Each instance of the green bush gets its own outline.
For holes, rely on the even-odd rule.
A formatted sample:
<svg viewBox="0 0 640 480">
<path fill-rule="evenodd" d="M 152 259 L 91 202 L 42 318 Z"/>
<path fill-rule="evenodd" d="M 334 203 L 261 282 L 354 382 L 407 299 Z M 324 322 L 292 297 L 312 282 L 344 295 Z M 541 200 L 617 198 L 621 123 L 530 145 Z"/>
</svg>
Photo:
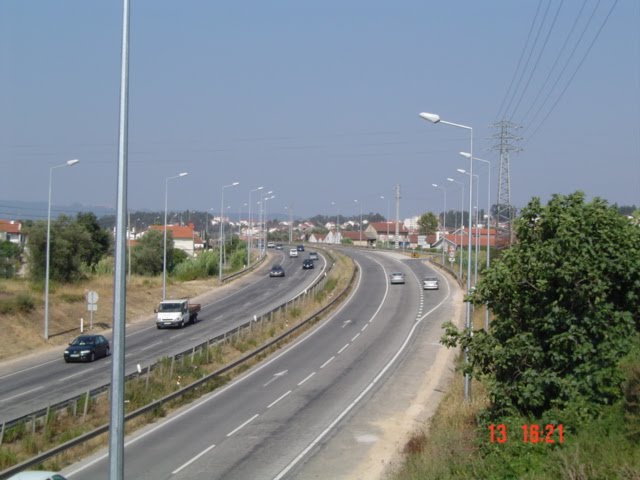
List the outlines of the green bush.
<svg viewBox="0 0 640 480">
<path fill-rule="evenodd" d="M 210 250 L 200 253 L 197 257 L 189 258 L 176 266 L 173 273 L 176 278 L 181 281 L 185 281 L 194 280 L 200 278 L 205 278 L 218 274 L 218 257 L 214 251 Z"/>
</svg>

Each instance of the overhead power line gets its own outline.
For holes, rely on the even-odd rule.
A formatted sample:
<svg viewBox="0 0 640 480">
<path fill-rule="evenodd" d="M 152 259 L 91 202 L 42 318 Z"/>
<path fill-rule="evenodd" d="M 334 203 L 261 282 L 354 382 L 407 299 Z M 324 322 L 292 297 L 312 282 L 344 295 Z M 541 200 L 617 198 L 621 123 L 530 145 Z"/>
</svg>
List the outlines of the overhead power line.
<svg viewBox="0 0 640 480">
<path fill-rule="evenodd" d="M 539 13 L 542 4 L 542 0 L 539 0 L 538 6 L 533 20 L 530 27 L 525 44 L 521 53 L 515 70 L 508 88 L 499 108 L 498 112 L 496 116 L 498 119 L 502 116 L 502 112 L 505 102 L 509 96 L 515 79 L 520 68 L 521 63 L 525 53 Z"/>
<path fill-rule="evenodd" d="M 604 19 L 586 51 L 577 65 L 573 73 L 549 110 L 530 136 L 528 136 L 526 143 L 532 139 L 551 114 L 570 86 L 573 80 L 583 64 L 594 45 L 611 15 L 619 0 L 615 0 Z"/>
</svg>

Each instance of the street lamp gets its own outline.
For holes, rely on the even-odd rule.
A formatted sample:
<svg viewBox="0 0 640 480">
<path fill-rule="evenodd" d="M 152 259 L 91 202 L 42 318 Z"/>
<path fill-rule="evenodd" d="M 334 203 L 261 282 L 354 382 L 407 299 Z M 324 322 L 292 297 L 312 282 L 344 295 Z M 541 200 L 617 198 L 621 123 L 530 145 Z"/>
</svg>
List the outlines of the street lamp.
<svg viewBox="0 0 640 480">
<path fill-rule="evenodd" d="M 52 178 L 53 170 L 58 168 L 76 165 L 80 161 L 77 159 L 67 161 L 63 164 L 50 167 L 49 183 L 48 206 L 47 231 L 46 254 L 45 281 L 45 302 L 44 325 L 44 339 L 48 341 L 49 299 L 49 287 L 50 265 L 50 235 L 51 213 L 52 185 Z"/>
<path fill-rule="evenodd" d="M 357 199 L 354 199 L 354 202 L 359 205 L 360 218 L 359 223 L 359 246 L 362 246 L 362 206 Z"/>
<path fill-rule="evenodd" d="M 479 189 L 479 175 L 471 174 L 465 170 L 458 168 L 457 171 L 462 174 L 468 175 L 470 179 L 470 186 L 475 178 L 476 183 L 476 191 L 475 214 L 475 228 L 476 232 L 475 239 L 475 248 L 474 287 L 477 283 L 478 257 L 479 244 L 478 241 L 479 237 L 478 232 L 478 225 L 479 211 L 478 207 L 479 201 L 478 195 Z"/>
<path fill-rule="evenodd" d="M 491 207 L 491 161 L 481 159 L 477 157 L 471 157 L 471 154 L 467 152 L 459 152 L 460 155 L 466 158 L 472 158 L 477 161 L 487 164 L 488 175 L 487 196 L 487 224 L 486 243 L 487 241 L 486 250 L 486 268 L 488 269 L 490 265 L 490 229 Z M 488 331 L 489 317 L 488 305 L 485 311 L 485 330 Z"/>
<path fill-rule="evenodd" d="M 445 265 L 445 250 L 446 228 L 446 188 L 435 183 L 431 186 L 442 190 L 444 194 L 444 198 L 443 221 L 443 239 L 441 248 L 442 250 L 442 265 Z"/>
<path fill-rule="evenodd" d="M 219 282 L 222 283 L 223 252 L 223 237 L 224 227 L 223 229 L 224 221 L 224 189 L 229 188 L 239 185 L 239 182 L 234 182 L 231 184 L 222 186 L 221 191 L 221 200 L 220 219 L 219 242 Z"/>
<path fill-rule="evenodd" d="M 473 128 L 469 126 L 454 123 L 441 120 L 440 116 L 436 114 L 423 112 L 419 114 L 420 117 L 432 123 L 440 123 L 467 130 L 470 132 L 470 148 L 471 156 L 473 156 Z M 469 227 L 468 238 L 468 249 L 467 280 L 466 284 L 467 294 L 471 294 L 471 287 L 470 272 L 471 264 L 471 252 L 470 248 L 471 240 L 471 230 Z M 471 328 L 471 306 L 470 302 L 467 302 L 465 313 L 465 327 L 469 332 Z M 470 393 L 470 378 L 469 374 L 465 374 L 464 381 L 464 400 L 468 402 Z M 469 214 L 471 214 L 472 208 L 472 182 L 470 182 L 471 186 L 469 204 Z M 468 362 L 468 349 L 465 349 L 465 362 Z M 473 175 L 473 163 L 470 159 L 470 171 Z"/>
<path fill-rule="evenodd" d="M 387 230 L 386 239 L 387 247 L 389 247 L 389 227 L 390 205 L 390 201 L 387 197 L 387 211 L 386 222 Z M 384 195 L 380 195 L 379 199 L 385 200 L 385 196 Z"/>
<path fill-rule="evenodd" d="M 289 216 L 289 243 L 292 244 L 293 222 L 293 211 L 292 206 L 285 206 L 283 209 L 288 210 Z"/>
<path fill-rule="evenodd" d="M 264 232 L 263 249 L 263 253 L 266 253 L 266 246 L 268 242 L 268 238 L 269 232 L 268 228 L 267 205 L 266 201 L 276 198 L 275 195 L 271 195 L 270 197 L 264 198 L 263 213 L 263 217 L 265 228 Z"/>
<path fill-rule="evenodd" d="M 340 223 L 339 219 L 340 219 L 339 207 L 336 203 L 332 201 L 331 204 L 336 206 L 337 211 L 336 220 L 336 237 L 334 243 L 338 244 L 339 242 L 340 244 Z"/>
<path fill-rule="evenodd" d="M 464 202 L 464 183 L 456 180 L 452 178 L 448 177 L 447 181 L 455 183 L 461 186 L 461 224 L 464 232 L 464 220 L 463 216 Z M 461 249 L 459 263 L 459 277 L 462 278 L 462 247 Z M 457 229 L 457 214 L 456 216 L 456 231 Z M 457 235 L 456 237 L 456 245 L 457 243 Z"/>
<path fill-rule="evenodd" d="M 165 183 L 165 205 L 164 224 L 163 247 L 163 272 L 162 295 L 163 302 L 166 298 L 166 267 L 167 245 L 167 217 L 168 195 L 168 183 L 170 180 L 180 178 L 188 175 L 188 172 L 183 172 L 178 175 L 166 178 Z"/>
<path fill-rule="evenodd" d="M 266 240 L 264 234 L 264 220 L 265 200 L 269 195 L 273 194 L 273 191 L 269 191 L 261 194 L 261 201 L 257 202 L 260 206 L 259 216 L 260 232 L 261 244 L 259 250 L 261 258 L 264 253 Z"/>
<path fill-rule="evenodd" d="M 250 267 L 251 263 L 251 259 L 252 237 L 253 232 L 252 211 L 252 203 L 251 199 L 252 193 L 262 190 L 265 187 L 261 186 L 255 189 L 249 191 L 249 224 L 248 247 L 248 253 L 247 266 Z"/>
</svg>

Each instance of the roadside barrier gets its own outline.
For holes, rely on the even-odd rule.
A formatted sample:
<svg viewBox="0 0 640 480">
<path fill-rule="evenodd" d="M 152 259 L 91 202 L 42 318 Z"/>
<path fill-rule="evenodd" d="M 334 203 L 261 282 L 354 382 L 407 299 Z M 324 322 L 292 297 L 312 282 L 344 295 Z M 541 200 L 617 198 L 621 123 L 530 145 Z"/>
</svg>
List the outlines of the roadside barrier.
<svg viewBox="0 0 640 480">
<path fill-rule="evenodd" d="M 245 355 L 183 388 L 149 404 L 125 415 L 125 422 L 161 407 L 165 404 L 182 396 L 252 359 L 319 317 L 347 296 L 356 278 L 359 269 L 355 266 L 347 286 L 326 305 L 317 309 L 306 318 L 269 341 Z M 233 329 L 177 354 L 173 357 L 172 361 L 180 360 L 189 356 L 193 357 L 215 345 L 241 337 L 247 332 L 255 328 L 264 328 L 281 313 L 286 314 L 287 310 L 301 307 L 324 288 L 329 273 L 335 264 L 335 259 L 327 249 L 319 248 L 330 260 L 327 271 L 310 286 L 290 300 L 261 315 L 254 318 Z M 76 416 L 78 405 L 83 402 L 83 416 L 86 416 L 87 406 L 100 395 L 109 395 L 109 384 L 92 389 L 84 394 L 67 399 L 56 404 L 16 419 L 4 423 L 0 428 L 0 446 L 5 431 L 20 424 L 34 432 L 38 423 L 44 424 L 51 414 L 68 412 L 71 408 Z M 1 472 L 0 480 L 33 466 L 109 431 L 109 425 L 107 424 L 77 437 Z M 129 381 L 148 373 L 159 365 L 156 363 L 126 376 L 125 380 Z"/>
</svg>

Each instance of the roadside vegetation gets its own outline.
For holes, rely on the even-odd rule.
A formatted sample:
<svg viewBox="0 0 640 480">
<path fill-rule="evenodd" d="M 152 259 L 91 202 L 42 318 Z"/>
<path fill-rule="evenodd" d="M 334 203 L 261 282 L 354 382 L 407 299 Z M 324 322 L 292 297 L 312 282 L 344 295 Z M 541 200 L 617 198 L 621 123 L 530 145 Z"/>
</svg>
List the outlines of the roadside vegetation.
<svg viewBox="0 0 640 480">
<path fill-rule="evenodd" d="M 429 426 L 412 437 L 405 448 L 405 462 L 391 477 L 399 479 L 556 479 L 636 479 L 640 478 L 640 274 L 640 228 L 599 198 L 586 203 L 582 192 L 566 196 L 556 195 L 544 206 L 535 197 L 522 212 L 515 224 L 517 243 L 486 270 L 471 299 L 475 305 L 489 304 L 493 318 L 488 332 L 476 327 L 472 331 L 458 331 L 453 324 L 445 324 L 444 345 L 468 348 L 469 363 L 459 362 L 459 374 Z M 462 402 L 462 371 L 472 374 L 472 402 Z"/>
<path fill-rule="evenodd" d="M 93 313 L 94 332 L 110 328 L 113 287 L 113 247 L 110 234 L 102 228 L 93 213 L 80 213 L 74 218 L 61 216 L 51 222 L 49 302 L 49 341 L 43 340 L 44 297 L 46 246 L 46 222 L 32 222 L 27 225 L 28 237 L 27 254 L 21 253 L 19 247 L 9 242 L 0 242 L 0 327 L 5 334 L 0 337 L 0 360 L 4 360 L 52 346 L 64 345 L 80 332 L 80 323 L 83 318 L 85 328 L 89 327 L 91 316 L 87 310 L 86 293 L 93 290 L 99 294 L 98 310 Z M 150 314 L 161 296 L 163 261 L 163 233 L 151 229 L 131 249 L 131 270 L 128 274 L 127 291 L 127 322 Z M 167 282 L 168 294 L 177 298 L 197 296 L 217 285 L 219 261 L 218 250 L 207 250 L 192 258 L 175 247 L 169 231 L 167 241 Z M 225 244 L 226 262 L 224 275 L 243 269 L 246 262 L 246 244 L 233 237 Z M 17 276 L 23 258 L 27 275 Z"/>
<path fill-rule="evenodd" d="M 348 287 L 355 267 L 352 261 L 346 256 L 333 252 L 336 262 L 326 279 L 323 287 L 313 295 L 304 296 L 291 307 L 268 316 L 268 320 L 240 333 L 228 336 L 225 341 L 183 356 L 179 359 L 163 358 L 151 369 L 147 369 L 125 384 L 125 410 L 127 414 L 156 400 L 185 387 L 249 353 L 309 317 L 327 304 Z M 6 430 L 0 445 L 0 471 L 108 423 L 109 398 L 106 394 L 91 398 L 85 395 L 58 414 L 50 413 L 44 422 L 26 422 Z M 304 332 L 314 324 L 317 318 L 271 347 L 224 374 L 216 376 L 188 393 L 128 422 L 126 428 L 128 432 L 166 416 L 173 410 L 225 384 Z M 57 470 L 107 445 L 107 434 L 95 438 L 48 461 L 43 466 L 48 469 Z"/>
</svg>

